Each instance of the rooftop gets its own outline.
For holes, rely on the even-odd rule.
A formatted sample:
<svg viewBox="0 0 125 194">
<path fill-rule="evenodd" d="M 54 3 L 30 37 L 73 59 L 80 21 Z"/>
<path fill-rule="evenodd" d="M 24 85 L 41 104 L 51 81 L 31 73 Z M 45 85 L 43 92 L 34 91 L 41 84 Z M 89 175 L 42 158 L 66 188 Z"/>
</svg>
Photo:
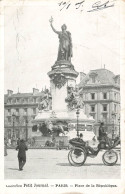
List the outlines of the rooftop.
<svg viewBox="0 0 125 194">
<path fill-rule="evenodd" d="M 115 77 L 117 80 L 120 76 L 121 75 L 116 75 L 112 72 L 106 69 L 98 69 L 94 70 L 91 70 L 83 79 L 79 84 L 79 87 L 83 87 L 82 86 L 87 84 L 87 83 L 91 78 L 94 74 L 95 75 L 95 79 L 99 82 L 97 83 L 104 84 L 109 84 L 113 85 L 111 84 L 116 84 L 116 82 Z"/>
<path fill-rule="evenodd" d="M 17 93 L 11 94 L 9 97 L 8 94 L 5 94 L 4 97 L 7 98 L 20 97 L 33 97 L 34 96 L 39 97 L 40 96 L 44 96 L 45 92 L 40 92 L 35 94 L 31 93 Z"/>
</svg>

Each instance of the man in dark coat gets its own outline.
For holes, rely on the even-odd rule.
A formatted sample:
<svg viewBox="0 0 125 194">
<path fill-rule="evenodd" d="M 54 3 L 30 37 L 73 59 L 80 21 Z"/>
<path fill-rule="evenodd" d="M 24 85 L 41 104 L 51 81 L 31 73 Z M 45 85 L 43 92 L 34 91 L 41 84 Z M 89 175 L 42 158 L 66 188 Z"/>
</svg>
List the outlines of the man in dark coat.
<svg viewBox="0 0 125 194">
<path fill-rule="evenodd" d="M 18 156 L 19 166 L 19 170 L 23 170 L 23 166 L 25 165 L 26 161 L 26 152 L 28 149 L 23 139 L 19 141 L 21 142 L 19 144 L 16 148 L 17 151 L 18 149 Z"/>
<path fill-rule="evenodd" d="M 99 128 L 99 138 L 100 140 L 104 138 L 106 135 L 104 124 L 105 123 L 101 122 Z"/>
<path fill-rule="evenodd" d="M 104 123 L 102 122 L 100 123 L 99 132 L 99 140 L 104 140 L 106 143 L 107 144 L 111 147 L 112 145 L 112 141 L 108 136 L 105 130 Z"/>
</svg>

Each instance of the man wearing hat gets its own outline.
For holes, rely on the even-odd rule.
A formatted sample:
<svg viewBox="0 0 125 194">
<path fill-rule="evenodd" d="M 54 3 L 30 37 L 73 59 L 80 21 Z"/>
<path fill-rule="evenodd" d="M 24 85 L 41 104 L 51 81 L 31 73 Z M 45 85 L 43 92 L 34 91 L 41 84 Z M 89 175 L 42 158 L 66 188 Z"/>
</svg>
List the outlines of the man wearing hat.
<svg viewBox="0 0 125 194">
<path fill-rule="evenodd" d="M 99 132 L 99 140 L 104 140 L 111 148 L 112 144 L 112 140 L 107 136 L 107 134 L 105 130 L 104 123 L 102 122 L 100 123 Z"/>
<path fill-rule="evenodd" d="M 18 149 L 18 154 L 19 168 L 20 171 L 23 170 L 23 166 L 25 165 L 26 161 L 26 152 L 28 149 L 26 145 L 24 140 L 22 140 L 24 139 L 20 140 L 20 142 L 16 148 L 17 151 Z"/>
</svg>

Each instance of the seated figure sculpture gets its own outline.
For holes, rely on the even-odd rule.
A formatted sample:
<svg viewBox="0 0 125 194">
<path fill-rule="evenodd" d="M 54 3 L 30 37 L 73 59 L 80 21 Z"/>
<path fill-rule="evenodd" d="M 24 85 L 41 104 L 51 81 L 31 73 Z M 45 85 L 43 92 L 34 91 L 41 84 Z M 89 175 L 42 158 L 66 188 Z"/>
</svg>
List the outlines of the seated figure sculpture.
<svg viewBox="0 0 125 194">
<path fill-rule="evenodd" d="M 81 91 L 82 89 L 79 90 L 79 87 L 77 86 L 74 88 L 72 87 L 68 89 L 69 91 L 68 90 L 68 95 L 66 99 L 64 100 L 69 104 L 67 105 L 70 110 L 77 108 L 83 108 L 84 104 L 83 99 L 81 93 Z"/>
<path fill-rule="evenodd" d="M 41 110 L 50 110 L 52 105 L 52 99 L 50 94 L 48 90 L 44 93 L 46 94 L 44 95 L 42 100 L 38 105 L 38 109 Z"/>
</svg>

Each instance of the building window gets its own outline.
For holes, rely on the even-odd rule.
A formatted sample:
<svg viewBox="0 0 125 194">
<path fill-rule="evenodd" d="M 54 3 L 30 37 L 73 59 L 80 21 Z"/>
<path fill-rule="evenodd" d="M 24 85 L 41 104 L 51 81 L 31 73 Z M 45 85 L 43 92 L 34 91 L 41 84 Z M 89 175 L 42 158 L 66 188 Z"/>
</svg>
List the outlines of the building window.
<svg viewBox="0 0 125 194">
<path fill-rule="evenodd" d="M 114 104 L 114 112 L 117 112 L 117 106 L 118 105 Z"/>
<path fill-rule="evenodd" d="M 16 122 L 19 123 L 19 117 L 16 117 Z"/>
<path fill-rule="evenodd" d="M 24 114 L 27 114 L 27 108 L 24 108 Z"/>
<path fill-rule="evenodd" d="M 8 117 L 8 123 L 11 123 L 11 117 Z"/>
<path fill-rule="evenodd" d="M 28 98 L 25 98 L 25 102 L 28 103 Z"/>
<path fill-rule="evenodd" d="M 16 102 L 16 98 L 13 98 L 12 101 L 13 104 L 17 103 Z"/>
<path fill-rule="evenodd" d="M 107 111 L 107 104 L 104 104 L 103 107 L 103 111 Z"/>
<path fill-rule="evenodd" d="M 106 124 L 107 122 L 107 113 L 104 113 L 103 115 L 103 119 Z"/>
<path fill-rule="evenodd" d="M 95 112 L 95 105 L 91 105 L 91 112 Z"/>
<path fill-rule="evenodd" d="M 117 118 L 115 113 L 114 118 L 114 122 L 116 122 L 116 118 Z"/>
<path fill-rule="evenodd" d="M 29 100 L 32 104 L 33 100 L 31 97 Z"/>
<path fill-rule="evenodd" d="M 117 95 L 118 94 L 114 93 L 114 100 L 116 100 Z"/>
<path fill-rule="evenodd" d="M 8 99 L 8 103 L 12 104 L 11 103 L 11 99 Z"/>
<path fill-rule="evenodd" d="M 33 114 L 36 114 L 36 108 L 33 108 Z"/>
<path fill-rule="evenodd" d="M 19 99 L 17 97 L 16 102 L 19 103 Z"/>
<path fill-rule="evenodd" d="M 103 99 L 107 99 L 107 93 L 103 93 Z"/>
<path fill-rule="evenodd" d="M 24 99 L 22 97 L 21 99 L 21 103 L 24 103 Z"/>
<path fill-rule="evenodd" d="M 19 109 L 17 107 L 16 112 L 18 115 L 19 113 Z"/>
<path fill-rule="evenodd" d="M 95 99 L 95 93 L 91 93 L 91 99 Z"/>
<path fill-rule="evenodd" d="M 34 103 L 36 103 L 36 98 L 34 98 Z"/>
<path fill-rule="evenodd" d="M 12 115 L 11 114 L 11 110 L 9 108 L 8 110 L 8 116 Z"/>
</svg>

